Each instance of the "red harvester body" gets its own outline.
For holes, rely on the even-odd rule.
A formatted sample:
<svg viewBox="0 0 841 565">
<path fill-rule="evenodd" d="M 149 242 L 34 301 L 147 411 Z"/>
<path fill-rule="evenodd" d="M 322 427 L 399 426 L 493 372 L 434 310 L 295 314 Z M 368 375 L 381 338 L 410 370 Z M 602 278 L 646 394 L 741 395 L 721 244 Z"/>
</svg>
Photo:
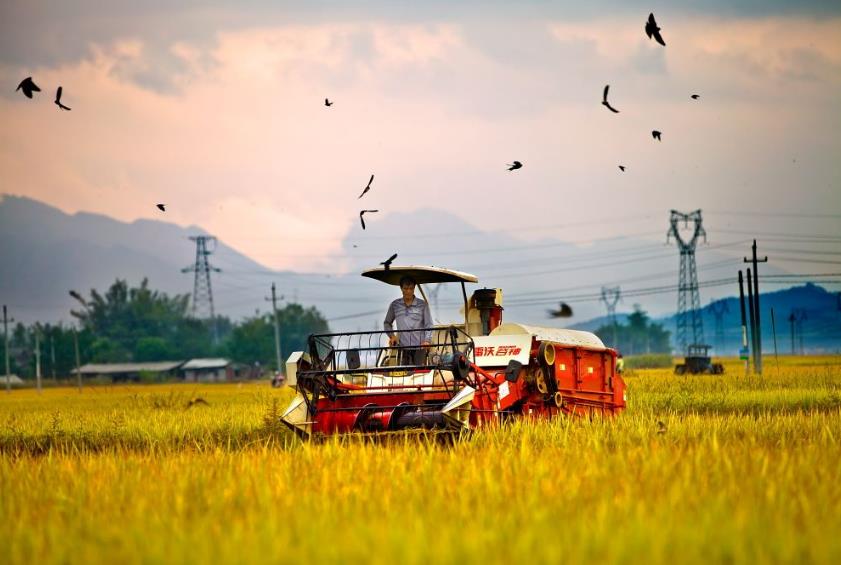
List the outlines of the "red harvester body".
<svg viewBox="0 0 841 565">
<path fill-rule="evenodd" d="M 614 414 L 625 408 L 625 383 L 615 369 L 616 351 L 605 347 L 596 335 L 586 332 L 502 322 L 502 292 L 498 289 L 479 289 L 468 299 L 463 283 L 477 281 L 473 275 L 439 268 L 414 266 L 367 270 L 362 275 L 394 284 L 407 273 L 417 281 L 422 293 L 422 284 L 433 282 L 461 282 L 465 301 L 465 324 L 431 327 L 432 341 L 427 347 L 389 346 L 387 331 L 337 333 L 309 336 L 307 352 L 293 352 L 287 363 L 288 383 L 295 386 L 298 393 L 283 415 L 282 421 L 304 438 L 355 432 L 371 433 L 421 428 L 448 431 L 480 428 L 515 418 L 552 418 L 562 415 Z"/>
</svg>

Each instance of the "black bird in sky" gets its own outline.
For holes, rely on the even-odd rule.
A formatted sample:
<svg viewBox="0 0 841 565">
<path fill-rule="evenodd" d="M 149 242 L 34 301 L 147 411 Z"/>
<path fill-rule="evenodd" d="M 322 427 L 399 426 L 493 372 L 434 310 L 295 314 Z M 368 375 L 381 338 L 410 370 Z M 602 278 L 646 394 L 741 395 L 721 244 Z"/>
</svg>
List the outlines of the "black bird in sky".
<svg viewBox="0 0 841 565">
<path fill-rule="evenodd" d="M 665 46 L 666 45 L 660 33 L 661 28 L 657 24 L 654 17 L 653 13 L 650 13 L 649 17 L 645 25 L 645 31 L 649 39 L 654 38 L 660 45 Z"/>
<path fill-rule="evenodd" d="M 561 302 L 558 310 L 547 310 L 549 317 L 554 318 L 561 318 L 572 317 L 573 313 L 572 309 L 567 303 Z"/>
<path fill-rule="evenodd" d="M 329 101 L 328 97 L 327 99 L 326 97 L 324 101 L 325 106 L 329 107 L 333 105 L 334 103 Z"/>
<path fill-rule="evenodd" d="M 384 267 L 387 272 L 390 268 L 391 263 L 397 258 L 398 254 L 396 253 L 395 253 L 385 261 L 380 263 L 380 264 L 384 266 Z"/>
<path fill-rule="evenodd" d="M 661 132 L 657 130 L 653 130 L 652 133 L 653 138 L 659 141 L 661 141 Z"/>
<path fill-rule="evenodd" d="M 626 168 L 626 166 L 622 165 L 620 165 L 618 166 L 621 171 L 624 172 Z"/>
<path fill-rule="evenodd" d="M 59 108 L 63 110 L 70 111 L 71 109 L 61 103 L 61 99 L 63 88 L 59 86 L 56 93 L 56 97 L 54 102 Z"/>
<path fill-rule="evenodd" d="M 522 168 L 522 166 L 523 166 L 521 162 L 515 160 L 512 164 L 508 164 L 508 171 L 511 171 Z"/>
<path fill-rule="evenodd" d="M 27 98 L 32 99 L 33 97 L 33 92 L 40 92 L 41 90 L 33 81 L 31 77 L 28 77 L 21 81 L 16 90 L 22 90 L 23 93 Z"/>
<path fill-rule="evenodd" d="M 359 200 L 363 196 L 370 190 L 372 181 L 374 180 L 374 174 L 372 174 L 366 186 L 363 191 L 358 198 Z"/>
<path fill-rule="evenodd" d="M 696 100 L 700 98 L 700 95 L 698 94 L 692 94 L 691 97 L 694 100 Z"/>
<path fill-rule="evenodd" d="M 165 204 L 161 203 L 159 203 L 155 205 L 159 210 L 165 212 Z"/>
<path fill-rule="evenodd" d="M 366 213 L 375 213 L 379 211 L 377 210 L 373 210 L 367 209 L 369 210 L 364 210 L 360 211 L 359 216 L 363 231 L 364 230 L 366 229 L 366 225 L 364 221 L 363 215 Z"/>
<path fill-rule="evenodd" d="M 619 113 L 619 111 L 610 105 L 607 99 L 609 88 L 609 84 L 605 86 L 603 93 L 603 99 L 602 104 L 610 110 L 615 113 Z"/>
</svg>

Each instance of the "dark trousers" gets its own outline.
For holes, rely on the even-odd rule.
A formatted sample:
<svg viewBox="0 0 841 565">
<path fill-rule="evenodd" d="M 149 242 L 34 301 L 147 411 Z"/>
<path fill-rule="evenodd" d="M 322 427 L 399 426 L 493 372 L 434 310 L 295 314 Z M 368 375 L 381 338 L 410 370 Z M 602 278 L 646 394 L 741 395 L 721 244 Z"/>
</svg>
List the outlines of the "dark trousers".
<svg viewBox="0 0 841 565">
<path fill-rule="evenodd" d="M 400 359 L 399 365 L 422 365 L 426 364 L 426 348 L 411 348 L 409 349 L 404 349 L 400 350 L 399 361 Z"/>
</svg>

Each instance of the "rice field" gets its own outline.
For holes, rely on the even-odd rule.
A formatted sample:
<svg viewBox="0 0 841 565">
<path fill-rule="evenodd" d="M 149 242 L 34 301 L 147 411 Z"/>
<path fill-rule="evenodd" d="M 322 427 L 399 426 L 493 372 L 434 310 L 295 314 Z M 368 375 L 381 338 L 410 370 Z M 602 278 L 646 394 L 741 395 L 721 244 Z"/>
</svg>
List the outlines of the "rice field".
<svg viewBox="0 0 841 565">
<path fill-rule="evenodd" d="M 474 434 L 448 446 L 414 434 L 376 443 L 347 437 L 320 444 L 302 444 L 276 422 L 292 393 L 265 384 L 110 386 L 48 389 L 40 396 L 32 389 L 0 393 L 0 560 L 7 563 L 314 562 L 320 563 L 575 562 L 660 563 L 841 562 L 841 358 L 780 358 L 779 367 L 767 359 L 765 377 L 745 377 L 737 361 L 728 362 L 724 377 L 675 377 L 666 369 L 638 370 L 628 375 L 628 410 L 614 419 L 570 419 L 513 425 Z"/>
</svg>

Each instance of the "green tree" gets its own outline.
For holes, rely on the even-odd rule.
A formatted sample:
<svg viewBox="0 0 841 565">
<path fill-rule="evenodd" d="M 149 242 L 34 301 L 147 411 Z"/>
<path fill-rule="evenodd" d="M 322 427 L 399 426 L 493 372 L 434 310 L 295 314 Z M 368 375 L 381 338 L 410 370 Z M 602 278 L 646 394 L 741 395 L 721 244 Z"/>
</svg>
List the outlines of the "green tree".
<svg viewBox="0 0 841 565">
<path fill-rule="evenodd" d="M 90 347 L 90 358 L 96 362 L 152 361 L 207 356 L 215 353 L 210 328 L 208 322 L 190 318 L 188 312 L 189 294 L 171 296 L 149 288 L 148 279 L 144 279 L 138 287 L 131 288 L 126 281 L 117 279 L 103 295 L 94 289 L 90 293 L 90 298 L 86 299 L 76 292 L 70 292 L 83 308 L 70 313 L 80 321 L 84 329 L 97 337 Z M 216 325 L 229 332 L 230 324 L 226 319 L 219 317 Z"/>
<path fill-rule="evenodd" d="M 226 342 L 225 347 L 228 356 L 235 361 L 250 364 L 258 362 L 265 366 L 275 367 L 274 330 L 274 322 L 271 314 L 265 314 L 248 319 L 233 328 Z M 304 349 L 309 335 L 316 333 L 329 333 L 329 326 L 326 320 L 316 308 L 312 307 L 306 309 L 298 304 L 289 304 L 278 310 L 281 333 L 281 348 L 285 358 L 293 351 Z"/>
<path fill-rule="evenodd" d="M 613 325 L 603 325 L 594 332 L 607 343 L 624 354 L 630 355 L 650 353 L 669 353 L 671 349 L 669 338 L 671 333 L 664 329 L 661 324 L 652 323 L 646 312 L 641 309 L 639 305 L 634 305 L 634 312 L 627 316 L 627 324 L 618 324 L 616 330 L 617 344 L 610 343 L 613 338 Z"/>
</svg>

